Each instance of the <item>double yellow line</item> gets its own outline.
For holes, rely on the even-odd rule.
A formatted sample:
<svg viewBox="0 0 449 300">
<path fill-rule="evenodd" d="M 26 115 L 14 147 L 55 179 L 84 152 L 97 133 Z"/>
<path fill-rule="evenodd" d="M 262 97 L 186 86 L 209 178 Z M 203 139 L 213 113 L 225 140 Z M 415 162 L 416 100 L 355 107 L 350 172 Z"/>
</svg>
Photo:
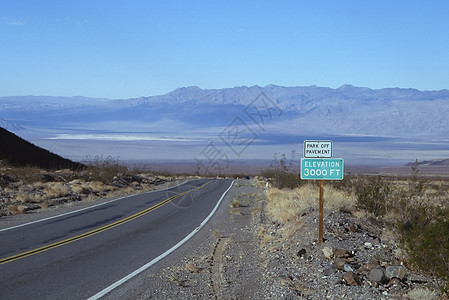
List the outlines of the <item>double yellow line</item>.
<svg viewBox="0 0 449 300">
<path fill-rule="evenodd" d="M 204 184 L 194 189 L 186 191 L 168 198 L 157 204 L 151 207 L 132 215 L 109 224 L 76 236 L 57 242 L 44 246 L 21 253 L 2 259 L 0 259 L 0 265 L 39 253 L 61 246 L 80 240 L 99 233 L 115 227 L 128 222 L 144 215 L 164 205 L 177 198 L 192 192 L 200 189 L 212 182 L 213 181 L 209 181 Z"/>
</svg>

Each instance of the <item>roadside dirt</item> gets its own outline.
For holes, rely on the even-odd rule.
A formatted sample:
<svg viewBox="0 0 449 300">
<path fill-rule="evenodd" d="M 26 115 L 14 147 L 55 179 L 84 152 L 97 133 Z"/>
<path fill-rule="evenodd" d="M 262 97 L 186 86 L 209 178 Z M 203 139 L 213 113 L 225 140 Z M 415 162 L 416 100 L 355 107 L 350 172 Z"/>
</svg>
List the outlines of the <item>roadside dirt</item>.
<svg viewBox="0 0 449 300">
<path fill-rule="evenodd" d="M 260 264 L 257 243 L 254 239 L 254 231 L 251 214 L 254 207 L 251 196 L 263 191 L 253 186 L 249 180 L 237 180 L 224 199 L 219 209 L 205 227 L 183 246 L 158 264 L 106 295 L 105 299 L 248 299 L 265 299 L 262 283 Z M 239 199 L 239 206 L 235 208 L 230 208 L 230 204 L 234 199 Z"/>
</svg>

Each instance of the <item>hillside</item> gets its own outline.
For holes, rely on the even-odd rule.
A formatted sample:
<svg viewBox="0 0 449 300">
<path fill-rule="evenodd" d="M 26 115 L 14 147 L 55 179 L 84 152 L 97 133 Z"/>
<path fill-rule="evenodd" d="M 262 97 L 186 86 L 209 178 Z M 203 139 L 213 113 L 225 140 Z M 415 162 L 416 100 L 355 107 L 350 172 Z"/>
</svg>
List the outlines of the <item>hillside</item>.
<svg viewBox="0 0 449 300">
<path fill-rule="evenodd" d="M 76 169 L 82 167 L 83 165 L 64 158 L 34 145 L 10 132 L 5 129 L 0 127 L 0 159 L 5 161 L 12 165 L 19 166 L 24 166 L 28 165 L 35 166 L 45 169 Z"/>
</svg>

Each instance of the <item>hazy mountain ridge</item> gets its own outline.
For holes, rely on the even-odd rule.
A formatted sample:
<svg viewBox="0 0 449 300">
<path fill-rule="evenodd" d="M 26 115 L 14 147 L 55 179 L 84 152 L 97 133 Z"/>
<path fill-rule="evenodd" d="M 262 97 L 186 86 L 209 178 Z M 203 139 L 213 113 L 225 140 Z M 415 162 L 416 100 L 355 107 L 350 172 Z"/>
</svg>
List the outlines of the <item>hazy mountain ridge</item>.
<svg viewBox="0 0 449 300">
<path fill-rule="evenodd" d="M 435 160 L 423 161 L 418 161 L 417 164 L 419 165 L 434 166 L 449 166 L 449 159 L 439 159 Z M 405 165 L 407 166 L 413 166 L 417 163 L 416 162 L 410 162 Z"/>
<path fill-rule="evenodd" d="M 3 128 L 9 131 L 19 131 L 23 129 L 25 129 L 17 124 L 11 123 L 3 119 L 0 119 L 0 128 Z"/>
<path fill-rule="evenodd" d="M 271 120 L 270 125 L 274 131 L 313 133 L 346 135 L 344 134 L 399 136 L 444 136 L 449 134 L 449 90 L 433 91 L 422 91 L 414 89 L 386 88 L 377 90 L 349 85 L 344 85 L 336 89 L 315 86 L 299 87 L 285 87 L 273 85 L 262 87 L 257 86 L 216 89 L 202 89 L 198 87 L 186 87 L 177 89 L 164 95 L 114 100 L 79 97 L 50 97 L 40 96 L 0 97 L 0 118 L 23 127 L 58 127 L 78 124 L 89 128 L 89 124 L 131 122 L 142 122 L 146 124 L 155 124 L 161 121 L 168 123 L 172 121 L 193 128 L 225 127 L 237 116 L 244 116 L 244 109 L 262 93 L 268 97 L 283 113 L 281 117 Z M 119 125 L 111 130 L 120 130 Z"/>
</svg>

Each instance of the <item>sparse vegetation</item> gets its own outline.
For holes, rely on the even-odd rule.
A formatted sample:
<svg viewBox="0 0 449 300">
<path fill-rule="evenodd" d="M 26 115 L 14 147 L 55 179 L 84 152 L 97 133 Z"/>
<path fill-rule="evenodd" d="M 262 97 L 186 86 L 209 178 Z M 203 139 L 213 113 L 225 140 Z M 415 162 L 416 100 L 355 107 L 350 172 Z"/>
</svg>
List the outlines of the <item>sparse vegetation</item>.
<svg viewBox="0 0 449 300">
<path fill-rule="evenodd" d="M 83 172 L 85 181 L 98 181 L 104 183 L 108 183 L 112 182 L 115 177 L 126 174 L 129 172 L 128 168 L 123 164 L 120 163 L 118 159 L 115 159 L 110 156 L 104 158 L 101 156 L 96 156 L 92 159 L 86 158 L 83 163 L 87 166 L 87 170 Z"/>
<path fill-rule="evenodd" d="M 231 209 L 230 212 L 237 215 L 240 214 L 240 208 L 242 205 L 240 201 L 240 200 L 235 198 L 235 199 L 232 200 L 230 204 Z"/>
<path fill-rule="evenodd" d="M 176 283 L 176 284 L 181 287 L 185 287 L 189 286 L 187 284 L 187 280 L 183 279 L 180 279 L 179 276 L 175 275 L 173 275 L 169 277 L 169 281 Z"/>
<path fill-rule="evenodd" d="M 282 189 L 283 188 L 287 188 L 292 189 L 299 186 L 299 178 L 298 171 L 294 169 L 296 157 L 296 152 L 294 149 L 290 154 L 290 159 L 284 153 L 279 157 L 275 153 L 270 169 L 261 171 L 261 176 L 272 179 L 274 187 Z"/>
<path fill-rule="evenodd" d="M 405 295 L 408 299 L 413 300 L 435 300 L 439 298 L 435 292 L 436 291 L 431 291 L 427 289 L 419 288 L 417 288 L 412 290 Z"/>
<path fill-rule="evenodd" d="M 26 212 L 27 210 L 27 206 L 23 205 L 11 205 L 7 207 L 9 208 L 8 209 L 11 214 L 22 214 Z"/>
<path fill-rule="evenodd" d="M 387 210 L 389 198 L 391 193 L 391 186 L 390 182 L 386 180 L 381 176 L 374 177 L 364 177 L 357 180 L 356 183 L 355 193 L 357 200 L 357 207 L 363 209 L 373 214 L 377 217 L 385 214 Z"/>
<path fill-rule="evenodd" d="M 186 270 L 192 273 L 197 273 L 201 271 L 201 269 L 197 267 L 193 261 L 194 260 L 190 260 L 186 265 L 185 268 Z"/>
<path fill-rule="evenodd" d="M 91 201 L 103 197 L 117 197 L 148 190 L 154 185 L 165 182 L 169 178 L 150 172 L 143 172 L 143 167 L 136 168 L 131 171 L 116 159 L 109 157 L 96 157 L 91 160 L 85 160 L 84 168 L 76 170 L 44 170 L 37 167 L 27 166 L 23 167 L 11 166 L 4 162 L 0 163 L 0 216 L 14 214 L 22 214 L 35 209 L 44 209 L 57 204 L 82 200 Z"/>
<path fill-rule="evenodd" d="M 267 194 L 268 202 L 266 206 L 266 210 L 273 220 L 282 223 L 299 222 L 301 216 L 305 210 L 311 209 L 318 210 L 318 188 L 312 184 L 305 184 L 300 187 L 292 190 L 283 189 L 283 190 L 274 188 L 269 190 Z M 343 192 L 330 187 L 326 187 L 325 196 L 325 210 L 335 211 L 346 210 L 353 208 L 355 204 L 355 200 L 354 196 L 348 196 Z"/>
<path fill-rule="evenodd" d="M 241 205 L 240 199 L 239 201 L 237 198 L 235 198 L 231 201 L 230 206 L 232 208 L 239 208 Z"/>
<path fill-rule="evenodd" d="M 347 176 L 343 182 L 329 183 L 325 189 L 325 211 L 346 211 L 356 215 L 362 216 L 363 212 L 374 217 L 387 228 L 383 231 L 390 236 L 390 240 L 398 240 L 401 248 L 397 249 L 408 263 L 409 267 L 423 271 L 432 276 L 437 276 L 440 281 L 441 290 L 446 293 L 449 288 L 449 215 L 448 183 L 447 179 L 440 178 L 436 181 L 423 180 L 419 175 L 418 162 L 414 163 L 409 178 L 403 178 L 379 176 Z M 303 183 L 299 188 L 287 189 L 288 185 L 279 184 L 281 176 L 289 168 L 282 168 L 286 163 L 279 163 L 280 169 L 260 174 L 264 176 L 277 176 L 276 185 L 283 188 L 271 188 L 267 194 L 266 214 L 276 226 L 278 234 L 272 234 L 270 227 L 260 226 L 256 235 L 262 246 L 272 243 L 280 242 L 284 243 L 293 237 L 295 233 L 301 226 L 301 216 L 308 210 L 318 210 L 318 188 L 314 182 Z M 427 292 L 416 290 L 417 294 Z M 280 160 L 285 161 L 284 155 Z M 411 298 L 416 294 L 411 293 Z"/>
<path fill-rule="evenodd" d="M 440 288 L 447 292 L 449 288 L 449 202 L 446 192 L 439 187 L 435 188 L 434 184 L 428 186 L 433 191 L 426 192 L 426 182 L 418 177 L 418 161 L 412 167 L 411 175 L 405 184 L 401 182 L 393 183 L 382 177 L 358 179 L 356 193 L 358 207 L 363 209 L 382 219 L 385 223 L 390 225 L 399 236 L 401 244 L 406 251 L 409 264 L 419 269 L 439 278 L 444 282 Z"/>
</svg>

